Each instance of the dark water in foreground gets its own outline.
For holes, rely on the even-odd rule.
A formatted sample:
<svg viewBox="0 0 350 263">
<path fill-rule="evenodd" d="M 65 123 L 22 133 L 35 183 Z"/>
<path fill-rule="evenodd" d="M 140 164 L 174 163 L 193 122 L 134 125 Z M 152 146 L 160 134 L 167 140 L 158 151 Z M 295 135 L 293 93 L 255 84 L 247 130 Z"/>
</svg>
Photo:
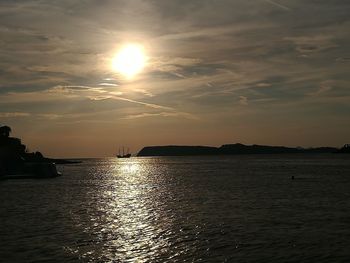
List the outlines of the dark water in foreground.
<svg viewBox="0 0 350 263">
<path fill-rule="evenodd" d="M 350 156 L 335 155 L 286 155 L 219 157 L 103 159 L 84 160 L 81 164 L 57 167 L 65 174 L 61 178 L 42 180 L 22 180 L 0 181 L 0 262 L 350 262 Z M 291 180 L 293 174 L 297 179 Z"/>
</svg>

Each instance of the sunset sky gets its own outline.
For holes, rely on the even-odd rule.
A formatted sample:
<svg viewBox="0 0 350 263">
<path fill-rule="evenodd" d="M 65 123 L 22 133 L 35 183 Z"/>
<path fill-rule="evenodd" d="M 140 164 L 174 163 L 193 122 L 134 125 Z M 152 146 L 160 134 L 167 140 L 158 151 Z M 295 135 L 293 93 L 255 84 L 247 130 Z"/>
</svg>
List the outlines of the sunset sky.
<svg viewBox="0 0 350 263">
<path fill-rule="evenodd" d="M 13 135 L 20 138 L 33 151 L 38 150 L 50 157 L 91 157 L 114 156 L 119 146 L 126 145 L 134 153 L 147 145 L 208 145 L 219 146 L 225 143 L 235 143 L 295 146 L 341 146 L 350 141 L 350 0 L 128 0 L 34 1 L 0 0 L 0 124 L 9 125 L 13 130 Z M 116 69 L 115 60 L 119 51 L 131 44 L 139 46 L 145 63 L 134 75 L 127 76 Z"/>
</svg>

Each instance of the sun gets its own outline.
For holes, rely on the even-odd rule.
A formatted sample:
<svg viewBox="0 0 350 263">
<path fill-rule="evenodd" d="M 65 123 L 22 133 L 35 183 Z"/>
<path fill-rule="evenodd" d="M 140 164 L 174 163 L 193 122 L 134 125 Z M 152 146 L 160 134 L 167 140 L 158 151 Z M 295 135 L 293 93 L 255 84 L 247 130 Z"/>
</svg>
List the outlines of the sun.
<svg viewBox="0 0 350 263">
<path fill-rule="evenodd" d="M 146 64 L 147 58 L 144 52 L 143 46 L 138 44 L 127 44 L 121 48 L 117 54 L 112 61 L 112 65 L 113 69 L 124 76 L 128 78 L 132 78 L 143 70 Z"/>
</svg>

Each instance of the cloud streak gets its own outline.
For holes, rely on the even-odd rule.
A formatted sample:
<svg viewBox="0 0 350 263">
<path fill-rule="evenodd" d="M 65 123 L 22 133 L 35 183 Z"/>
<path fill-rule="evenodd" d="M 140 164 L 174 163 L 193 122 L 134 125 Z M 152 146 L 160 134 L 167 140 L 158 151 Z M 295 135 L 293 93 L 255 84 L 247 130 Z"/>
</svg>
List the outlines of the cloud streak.
<svg viewBox="0 0 350 263">
<path fill-rule="evenodd" d="M 291 11 L 291 9 L 285 5 L 283 5 L 279 3 L 276 1 L 269 0 L 265 0 L 265 2 L 269 3 L 286 11 Z"/>
</svg>

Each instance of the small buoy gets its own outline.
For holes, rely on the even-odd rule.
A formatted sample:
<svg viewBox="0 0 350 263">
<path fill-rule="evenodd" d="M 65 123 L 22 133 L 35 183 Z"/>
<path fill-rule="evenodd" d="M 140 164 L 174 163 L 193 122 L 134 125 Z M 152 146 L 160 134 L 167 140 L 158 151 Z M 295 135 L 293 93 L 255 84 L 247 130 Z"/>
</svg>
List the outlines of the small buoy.
<svg viewBox="0 0 350 263">
<path fill-rule="evenodd" d="M 293 180 L 296 178 L 293 176 L 290 178 Z"/>
</svg>

